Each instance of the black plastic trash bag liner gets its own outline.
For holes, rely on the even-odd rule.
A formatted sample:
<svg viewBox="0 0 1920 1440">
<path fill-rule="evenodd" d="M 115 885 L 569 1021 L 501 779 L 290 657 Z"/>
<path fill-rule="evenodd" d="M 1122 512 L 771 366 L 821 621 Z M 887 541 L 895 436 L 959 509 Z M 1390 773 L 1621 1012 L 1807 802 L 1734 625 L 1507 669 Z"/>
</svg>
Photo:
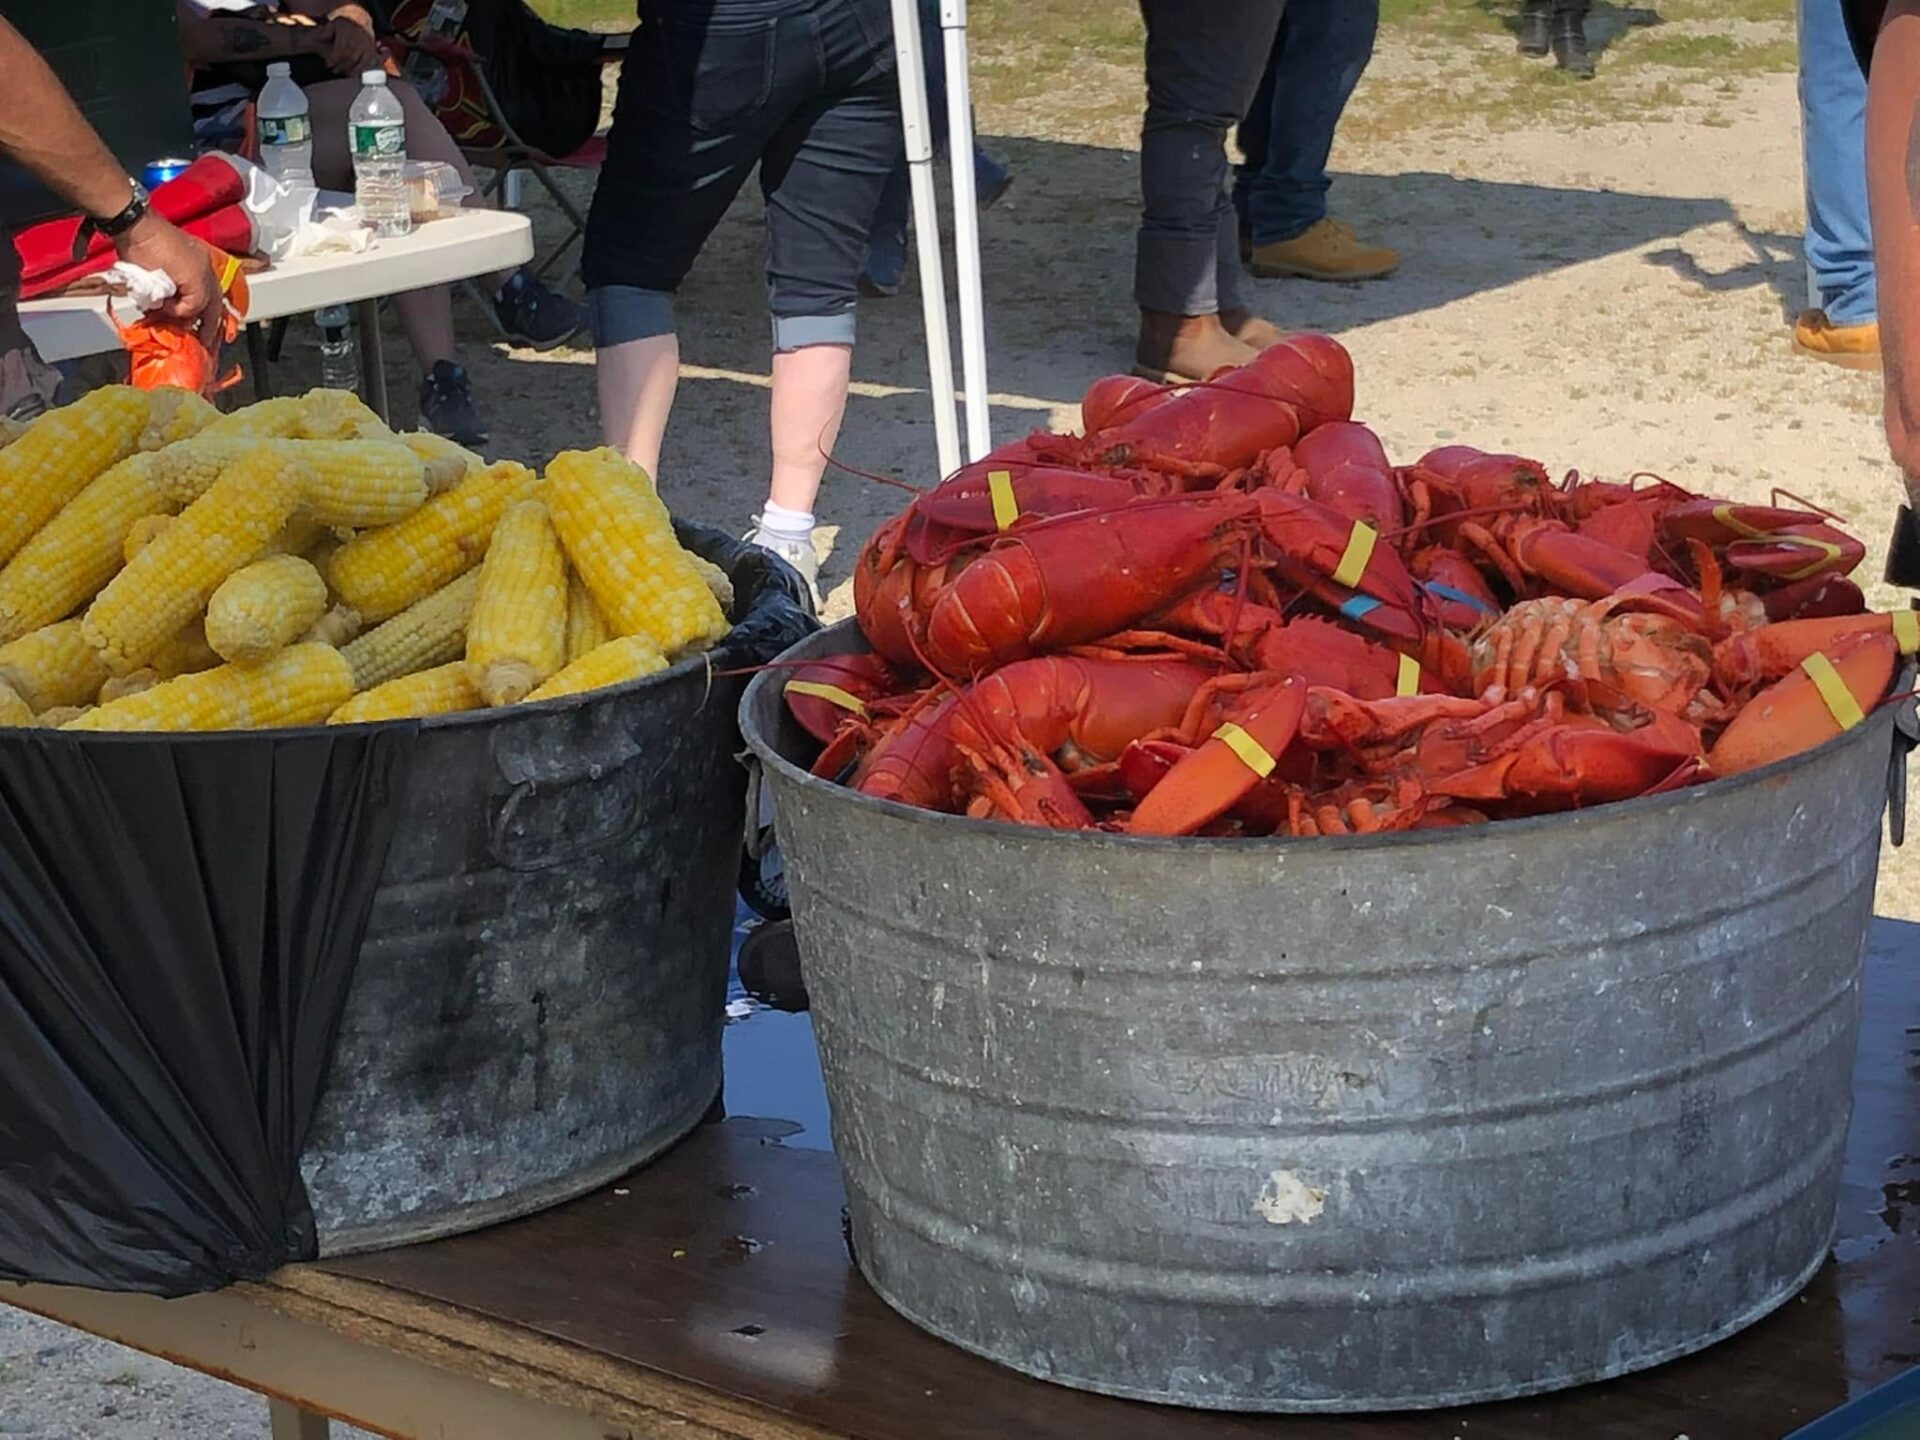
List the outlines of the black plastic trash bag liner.
<svg viewBox="0 0 1920 1440">
<path fill-rule="evenodd" d="M 32 730 L 0 732 L 0 1277 L 178 1296 L 256 1277 L 315 1253 L 315 1234 L 299 1164 L 408 777 L 418 724 L 180 736 L 84 735 Z M 815 627 L 800 579 L 774 556 L 714 531 L 683 525 L 682 540 L 731 574 L 739 623 L 712 658 L 723 669 L 761 664 Z"/>
</svg>

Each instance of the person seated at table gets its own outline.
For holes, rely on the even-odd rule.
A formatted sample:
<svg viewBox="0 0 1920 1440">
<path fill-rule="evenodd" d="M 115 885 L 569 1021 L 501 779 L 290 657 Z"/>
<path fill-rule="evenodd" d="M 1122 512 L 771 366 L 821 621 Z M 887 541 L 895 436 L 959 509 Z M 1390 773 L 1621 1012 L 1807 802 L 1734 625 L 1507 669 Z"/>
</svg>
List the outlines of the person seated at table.
<svg viewBox="0 0 1920 1440">
<path fill-rule="evenodd" d="M 747 177 L 757 168 L 766 203 L 766 283 L 772 319 L 770 495 L 747 538 L 783 557 L 813 583 L 817 574 L 814 502 L 849 396 L 858 278 L 880 194 L 904 150 L 888 0 L 650 0 L 623 67 L 607 156 L 592 204 L 581 262 L 597 349 L 598 395 L 605 442 L 654 475 L 676 387 L 680 355 L 673 296 Z"/>
<path fill-rule="evenodd" d="M 363 6 L 316 0 L 281 0 L 269 6 L 239 0 L 175 0 L 184 50 L 195 71 L 195 114 L 203 115 L 251 97 L 264 86 L 266 63 L 287 59 L 309 102 L 315 179 L 325 189 L 352 190 L 353 176 L 348 143 L 348 111 L 359 93 L 361 72 L 384 67 L 371 16 Z M 488 429 L 475 404 L 468 375 L 456 361 L 450 286 L 439 285 L 397 295 L 392 302 L 423 373 L 418 395 L 422 425 L 462 444 L 477 445 L 488 440 Z M 545 285 L 528 266 L 483 277 L 494 319 L 509 342 L 547 351 L 572 339 L 586 325 L 585 307 Z M 479 189 L 457 145 L 409 84 L 396 80 L 389 87 L 406 111 L 406 136 L 409 158 L 442 161 L 454 167 L 477 196 Z"/>
</svg>

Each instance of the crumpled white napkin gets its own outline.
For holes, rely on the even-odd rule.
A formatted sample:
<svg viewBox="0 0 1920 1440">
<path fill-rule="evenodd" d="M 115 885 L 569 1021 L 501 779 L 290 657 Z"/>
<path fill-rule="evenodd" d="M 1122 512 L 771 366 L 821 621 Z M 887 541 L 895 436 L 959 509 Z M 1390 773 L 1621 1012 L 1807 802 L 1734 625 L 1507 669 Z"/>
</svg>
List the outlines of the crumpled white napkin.
<svg viewBox="0 0 1920 1440">
<path fill-rule="evenodd" d="M 118 260 L 102 274 L 112 291 L 130 298 L 141 311 L 148 312 L 158 308 L 178 292 L 173 279 L 165 273 Z"/>
<path fill-rule="evenodd" d="M 252 218 L 256 247 L 276 260 L 327 253 L 357 253 L 367 249 L 374 237 L 352 211 L 318 212 L 317 207 L 318 191 L 312 186 L 283 186 L 261 167 L 236 159 L 248 186 L 242 204 Z"/>
</svg>

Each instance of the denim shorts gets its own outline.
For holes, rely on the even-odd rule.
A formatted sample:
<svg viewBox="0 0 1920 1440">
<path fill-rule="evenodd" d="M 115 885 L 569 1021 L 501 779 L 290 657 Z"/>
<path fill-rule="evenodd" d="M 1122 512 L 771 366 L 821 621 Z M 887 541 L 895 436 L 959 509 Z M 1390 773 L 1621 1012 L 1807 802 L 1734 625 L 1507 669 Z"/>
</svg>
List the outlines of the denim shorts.
<svg viewBox="0 0 1920 1440">
<path fill-rule="evenodd" d="M 889 173 L 904 152 L 887 0 L 641 0 L 641 23 L 623 67 L 608 152 L 591 208 L 582 261 L 597 345 L 608 346 L 673 331 L 672 295 L 756 164 L 766 202 L 766 281 L 776 349 L 852 341 L 857 280 L 872 219 Z"/>
</svg>

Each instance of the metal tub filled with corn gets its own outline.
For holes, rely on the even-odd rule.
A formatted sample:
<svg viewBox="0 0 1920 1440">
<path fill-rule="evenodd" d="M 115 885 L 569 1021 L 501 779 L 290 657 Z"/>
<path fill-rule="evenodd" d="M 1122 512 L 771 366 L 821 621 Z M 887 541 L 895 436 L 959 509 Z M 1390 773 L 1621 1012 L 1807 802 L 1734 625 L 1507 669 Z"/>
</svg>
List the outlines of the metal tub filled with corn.
<svg viewBox="0 0 1920 1440">
<path fill-rule="evenodd" d="M 321 726 L 401 726 L 413 744 L 391 840 L 300 1165 L 323 1253 L 466 1229 L 564 1198 L 651 1157 L 695 1124 L 719 1094 L 721 1019 L 744 786 L 733 713 L 744 669 L 785 645 L 791 633 L 753 649 L 732 637 L 730 568 L 764 589 L 773 570 L 726 537 L 675 526 L 646 475 L 610 451 L 561 453 L 540 473 L 509 460 L 490 464 L 433 435 L 393 433 L 352 395 L 328 391 L 263 401 L 226 415 L 187 392 L 106 387 L 33 423 L 0 453 L 0 746 L 64 731 L 81 744 L 125 744 L 101 732 L 147 732 L 156 762 L 219 731 L 270 731 L 311 738 Z"/>
</svg>

